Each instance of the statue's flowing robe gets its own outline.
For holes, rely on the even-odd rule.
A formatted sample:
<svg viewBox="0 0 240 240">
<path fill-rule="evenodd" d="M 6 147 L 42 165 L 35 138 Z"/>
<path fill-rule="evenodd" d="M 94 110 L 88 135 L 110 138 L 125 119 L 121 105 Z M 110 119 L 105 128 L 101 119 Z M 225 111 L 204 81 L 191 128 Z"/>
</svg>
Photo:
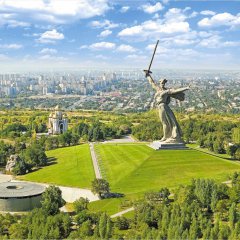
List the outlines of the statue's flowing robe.
<svg viewBox="0 0 240 240">
<path fill-rule="evenodd" d="M 164 141 L 175 142 L 181 143 L 182 142 L 182 132 L 180 127 L 173 112 L 169 106 L 168 105 L 170 102 L 171 97 L 179 100 L 182 101 L 184 100 L 184 94 L 183 92 L 177 93 L 171 93 L 171 90 L 165 90 L 160 93 L 156 93 L 156 97 L 155 99 L 157 108 L 159 109 L 159 116 L 163 126 L 163 131 L 164 135 L 163 137 Z"/>
</svg>

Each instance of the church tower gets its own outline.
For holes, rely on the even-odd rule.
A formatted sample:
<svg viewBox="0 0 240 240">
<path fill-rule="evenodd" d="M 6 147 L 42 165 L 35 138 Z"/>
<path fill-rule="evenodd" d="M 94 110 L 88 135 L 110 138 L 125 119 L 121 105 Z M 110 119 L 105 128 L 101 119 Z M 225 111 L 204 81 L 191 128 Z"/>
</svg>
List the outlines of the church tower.
<svg viewBox="0 0 240 240">
<path fill-rule="evenodd" d="M 50 114 L 49 117 L 49 125 L 48 130 L 49 134 L 58 135 L 56 134 L 61 134 L 67 131 L 68 127 L 68 120 L 66 114 L 63 114 L 58 105 L 55 107 L 55 111 Z"/>
</svg>

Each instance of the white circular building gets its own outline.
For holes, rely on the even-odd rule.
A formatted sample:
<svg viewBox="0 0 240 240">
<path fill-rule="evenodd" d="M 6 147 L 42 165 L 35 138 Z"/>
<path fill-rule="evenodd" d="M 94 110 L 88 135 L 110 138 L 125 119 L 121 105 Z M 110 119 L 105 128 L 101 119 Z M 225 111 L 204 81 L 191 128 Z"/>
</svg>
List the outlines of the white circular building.
<svg viewBox="0 0 240 240">
<path fill-rule="evenodd" d="M 30 183 L 24 182 L 7 182 L 3 183 L 0 183 L 0 211 L 9 212 L 16 212 L 29 211 L 37 207 L 41 207 L 41 203 L 42 195 L 45 190 L 45 187 L 41 185 L 37 184 Z"/>
</svg>

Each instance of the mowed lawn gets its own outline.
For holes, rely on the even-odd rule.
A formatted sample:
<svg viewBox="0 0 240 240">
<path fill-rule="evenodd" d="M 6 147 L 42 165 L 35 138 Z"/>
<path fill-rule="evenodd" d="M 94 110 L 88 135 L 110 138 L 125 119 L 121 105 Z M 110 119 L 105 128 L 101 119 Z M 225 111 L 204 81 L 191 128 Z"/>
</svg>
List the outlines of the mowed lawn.
<svg viewBox="0 0 240 240">
<path fill-rule="evenodd" d="M 99 153 L 106 176 L 107 180 L 110 182 L 111 190 L 115 192 L 123 193 L 127 195 L 137 195 L 144 192 L 152 190 L 158 190 L 162 187 L 174 188 L 181 184 L 188 184 L 194 178 L 211 178 L 219 181 L 223 181 L 227 180 L 228 176 L 235 171 L 240 171 L 240 164 L 236 162 L 231 161 L 212 156 L 205 153 L 190 149 L 188 150 L 165 150 L 155 151 L 145 145 L 137 144 L 126 145 L 126 144 L 100 144 L 95 147 Z"/>
<path fill-rule="evenodd" d="M 50 160 L 53 158 L 56 160 L 52 164 L 34 172 L 25 175 L 20 178 L 24 180 L 39 182 L 48 183 L 65 186 L 70 186 L 84 188 L 91 188 L 91 182 L 95 176 L 92 163 L 90 152 L 88 143 L 81 145 L 63 148 L 52 150 L 45 152 Z"/>
</svg>

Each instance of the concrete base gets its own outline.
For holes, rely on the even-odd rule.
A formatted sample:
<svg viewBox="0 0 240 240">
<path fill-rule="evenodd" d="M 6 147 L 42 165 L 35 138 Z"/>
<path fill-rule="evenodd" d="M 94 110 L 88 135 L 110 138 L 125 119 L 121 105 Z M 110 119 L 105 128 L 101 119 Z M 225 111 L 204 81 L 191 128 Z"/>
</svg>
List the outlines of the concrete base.
<svg viewBox="0 0 240 240">
<path fill-rule="evenodd" d="M 158 141 L 153 141 L 149 146 L 152 148 L 156 150 L 169 149 L 187 149 L 187 148 L 184 143 L 166 143 Z"/>
</svg>

